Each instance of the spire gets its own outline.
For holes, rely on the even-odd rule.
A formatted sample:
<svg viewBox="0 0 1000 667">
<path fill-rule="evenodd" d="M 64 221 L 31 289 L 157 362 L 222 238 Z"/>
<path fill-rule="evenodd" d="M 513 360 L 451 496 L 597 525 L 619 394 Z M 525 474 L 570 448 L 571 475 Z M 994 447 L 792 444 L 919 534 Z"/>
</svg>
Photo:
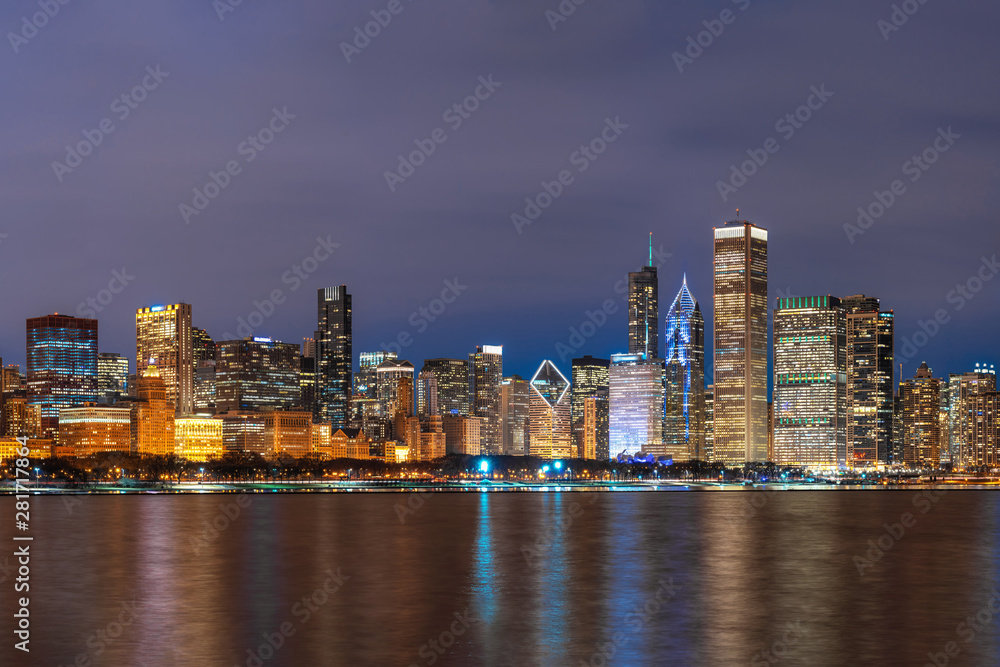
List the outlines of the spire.
<svg viewBox="0 0 1000 667">
<path fill-rule="evenodd" d="M 686 273 L 687 272 L 683 273 L 682 286 L 686 286 Z"/>
<path fill-rule="evenodd" d="M 652 233 L 650 233 L 649 236 L 649 266 L 651 267 L 653 266 L 652 257 Z"/>
</svg>

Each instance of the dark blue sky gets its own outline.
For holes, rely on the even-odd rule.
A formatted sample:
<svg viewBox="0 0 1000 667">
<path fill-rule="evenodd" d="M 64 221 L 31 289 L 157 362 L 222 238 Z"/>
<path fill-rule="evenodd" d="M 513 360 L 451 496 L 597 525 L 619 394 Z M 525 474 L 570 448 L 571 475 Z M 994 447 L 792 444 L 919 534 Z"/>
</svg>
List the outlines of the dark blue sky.
<svg viewBox="0 0 1000 667">
<path fill-rule="evenodd" d="M 679 3 L 589 0 L 553 30 L 545 13 L 560 3 L 402 0 L 400 12 L 348 62 L 341 46 L 390 2 L 247 1 L 220 16 L 211 1 L 69 3 L 34 33 L 22 21 L 40 10 L 35 1 L 13 0 L 2 4 L 0 176 L 0 273 L 4 287 L 0 353 L 6 362 L 24 363 L 24 319 L 56 311 L 73 313 L 107 286 L 115 269 L 135 276 L 99 313 L 101 350 L 134 354 L 134 309 L 159 302 L 193 303 L 194 322 L 219 339 L 278 288 L 286 298 L 255 332 L 295 343 L 315 329 L 315 289 L 345 282 L 354 296 L 355 352 L 378 349 L 405 332 L 413 337 L 403 357 L 463 356 L 482 343 L 505 345 L 505 371 L 531 374 L 543 358 L 559 359 L 558 345 L 615 291 L 615 283 L 645 260 L 647 233 L 671 255 L 660 269 L 661 313 L 665 313 L 685 273 L 711 329 L 711 227 L 740 213 L 770 230 L 770 296 L 868 293 L 897 313 L 897 341 L 919 330 L 917 322 L 945 308 L 951 318 L 903 370 L 908 376 L 924 358 L 938 375 L 996 359 L 1000 279 L 988 281 L 960 311 L 947 293 L 979 272 L 983 257 L 999 253 L 1000 97 L 996 84 L 1000 8 L 994 3 L 929 0 L 886 40 L 877 22 L 893 14 L 891 2 L 812 3 L 754 0 Z M 565 169 L 574 180 L 520 235 L 510 218 Z M 869 229 L 849 242 L 844 226 L 898 178 L 906 190 Z M 717 183 L 771 137 L 779 149 L 724 202 Z M 179 209 L 232 159 L 239 173 L 188 225 Z M 627 348 L 623 307 L 578 352 L 604 356 Z M 392 192 L 384 174 L 437 130 L 445 141 Z M 960 136 L 914 183 L 903 166 L 948 127 Z M 467 287 L 423 333 L 409 319 L 455 279 Z M 314 253 L 318 236 L 341 245 L 293 291 L 285 273 Z M 106 119 L 115 126 L 72 172 L 52 167 Z M 792 133 L 776 122 L 807 102 L 812 86 L 834 93 Z M 295 116 L 261 152 L 240 144 L 269 124 L 275 108 Z M 573 152 L 600 135 L 608 117 L 627 125 L 594 161 Z M 707 26 L 722 32 L 679 72 L 674 55 Z M 491 77 L 499 83 L 466 118 L 445 112 Z M 114 102 L 146 79 L 141 103 Z"/>
</svg>

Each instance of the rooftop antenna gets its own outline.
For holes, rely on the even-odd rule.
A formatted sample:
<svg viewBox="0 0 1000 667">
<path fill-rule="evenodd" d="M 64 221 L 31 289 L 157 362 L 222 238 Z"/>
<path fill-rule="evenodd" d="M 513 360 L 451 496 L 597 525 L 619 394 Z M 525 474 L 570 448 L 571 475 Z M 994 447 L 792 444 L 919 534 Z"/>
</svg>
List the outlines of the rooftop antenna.
<svg viewBox="0 0 1000 667">
<path fill-rule="evenodd" d="M 653 266 L 652 259 L 652 233 L 650 233 L 649 236 L 649 266 L 651 267 Z"/>
</svg>

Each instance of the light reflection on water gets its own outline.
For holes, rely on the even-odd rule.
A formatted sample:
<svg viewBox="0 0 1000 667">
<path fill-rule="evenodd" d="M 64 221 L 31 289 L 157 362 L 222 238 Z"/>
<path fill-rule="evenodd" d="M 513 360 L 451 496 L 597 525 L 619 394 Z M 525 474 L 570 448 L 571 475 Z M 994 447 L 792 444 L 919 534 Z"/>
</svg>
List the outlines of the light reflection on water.
<svg viewBox="0 0 1000 667">
<path fill-rule="evenodd" d="M 32 662 L 24 663 L 6 640 L 0 648 L 0 664 L 71 665 L 81 654 L 98 665 L 246 665 L 250 655 L 267 655 L 262 665 L 429 665 L 559 665 L 601 664 L 602 652 L 619 665 L 698 665 L 749 664 L 797 623 L 803 634 L 787 644 L 781 665 L 924 664 L 952 640 L 962 649 L 956 664 L 996 664 L 1000 649 L 1000 619 L 988 623 L 967 643 L 955 628 L 984 607 L 1000 582 L 1000 496 L 988 491 L 949 491 L 922 514 L 912 491 L 745 493 L 571 493 L 554 489 L 546 493 L 476 493 L 256 494 L 231 518 L 236 494 L 76 496 L 73 504 L 58 496 L 32 498 Z M 855 561 L 907 511 L 916 521 L 862 576 Z M 10 581 L 3 583 L 2 635 L 12 637 Z M 130 600 L 136 602 L 137 619 L 123 628 L 114 623 Z M 344 586 L 329 596 L 322 592 L 325 580 L 342 572 Z M 676 584 L 676 595 L 657 603 L 655 595 L 664 580 Z M 466 631 L 457 621 L 468 609 L 476 619 Z M 3 497 L 0 504 L 11 517 L 13 498 Z M 10 545 L 11 526 L 4 524 L 0 536 Z M 280 649 L 269 648 L 266 637 L 278 638 Z M 283 622 L 293 633 L 280 637 Z M 749 512 L 751 497 L 762 501 Z M 303 599 L 314 606 L 305 616 Z"/>
</svg>

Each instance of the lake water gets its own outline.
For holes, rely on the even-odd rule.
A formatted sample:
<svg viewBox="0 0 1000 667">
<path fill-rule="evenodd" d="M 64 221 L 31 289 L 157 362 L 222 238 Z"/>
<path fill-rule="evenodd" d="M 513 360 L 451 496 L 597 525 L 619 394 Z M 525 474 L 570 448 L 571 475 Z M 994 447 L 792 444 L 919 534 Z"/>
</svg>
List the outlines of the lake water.
<svg viewBox="0 0 1000 667">
<path fill-rule="evenodd" d="M 939 495 L 914 491 L 749 491 L 457 493 L 230 494 L 32 497 L 31 515 L 31 656 L 13 650 L 13 546 L 1 551 L 2 665 L 399 665 L 912 665 L 938 664 L 997 665 L 1000 653 L 1000 600 L 1000 493 L 952 489 Z M 14 545 L 13 498 L 1 497 L 4 543 Z"/>
</svg>

